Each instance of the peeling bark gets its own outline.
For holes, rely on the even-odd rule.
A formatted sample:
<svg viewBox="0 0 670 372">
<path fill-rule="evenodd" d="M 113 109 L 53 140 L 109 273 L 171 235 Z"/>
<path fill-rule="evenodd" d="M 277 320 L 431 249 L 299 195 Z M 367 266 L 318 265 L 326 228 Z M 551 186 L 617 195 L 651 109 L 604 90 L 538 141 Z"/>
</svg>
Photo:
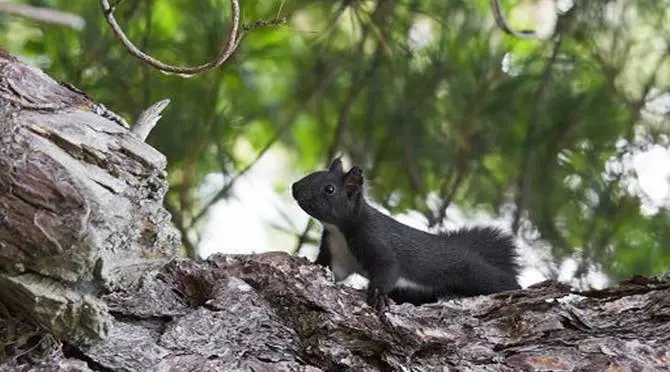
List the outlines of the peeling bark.
<svg viewBox="0 0 670 372">
<path fill-rule="evenodd" d="M 109 328 L 109 317 L 104 304 L 95 297 L 97 293 L 123 287 L 149 267 L 159 267 L 177 254 L 179 235 L 170 225 L 170 216 L 161 206 L 167 187 L 165 172 L 166 160 L 164 156 L 134 136 L 118 122 L 110 121 L 116 117 L 73 88 L 56 82 L 39 70 L 24 64 L 0 49 L 0 299 L 9 307 L 28 314 L 31 319 L 70 342 L 86 344 L 104 336 Z"/>
<path fill-rule="evenodd" d="M 606 290 L 577 292 L 559 283 L 548 282 L 523 290 L 447 301 L 419 306 L 393 304 L 382 318 L 365 304 L 365 293 L 333 282 L 326 269 L 284 253 L 248 255 L 217 255 L 201 262 L 176 258 L 179 238 L 161 204 L 166 190 L 164 157 L 127 130 L 120 119 L 89 100 L 84 94 L 60 84 L 0 51 L 0 345 L 0 370 L 20 371 L 486 371 L 670 371 L 670 278 L 652 279 L 637 277 Z"/>
</svg>

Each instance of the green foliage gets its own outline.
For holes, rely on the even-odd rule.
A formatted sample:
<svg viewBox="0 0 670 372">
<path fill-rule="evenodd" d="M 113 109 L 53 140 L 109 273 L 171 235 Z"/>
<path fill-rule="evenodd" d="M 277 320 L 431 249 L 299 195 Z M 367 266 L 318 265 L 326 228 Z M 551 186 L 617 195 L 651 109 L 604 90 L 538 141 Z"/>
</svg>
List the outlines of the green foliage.
<svg viewBox="0 0 670 372">
<path fill-rule="evenodd" d="M 557 260 L 579 253 L 586 263 L 595 263 L 615 278 L 661 272 L 670 269 L 670 213 L 667 205 L 651 216 L 640 214 L 641 197 L 626 188 L 634 173 L 606 174 L 606 163 L 617 156 L 617 141 L 624 139 L 633 144 L 667 143 L 668 117 L 642 115 L 646 100 L 670 88 L 669 32 L 670 0 L 582 1 L 559 18 L 556 38 L 549 40 L 519 40 L 504 34 L 494 25 L 488 1 L 287 1 L 254 1 L 241 4 L 246 24 L 287 15 L 288 25 L 251 30 L 232 59 L 219 69 L 189 79 L 159 73 L 128 54 L 103 20 L 97 1 L 50 0 L 40 3 L 83 16 L 88 24 L 82 32 L 2 16 L 2 45 L 46 69 L 49 74 L 74 85 L 130 120 L 156 100 L 168 97 L 173 101 L 148 141 L 168 156 L 172 187 L 168 200 L 183 230 L 191 228 L 203 213 L 195 192 L 207 174 L 221 171 L 229 181 L 252 161 L 233 150 L 241 138 L 260 151 L 279 140 L 295 154 L 296 166 L 305 172 L 321 166 L 337 151 L 366 166 L 373 197 L 395 212 L 416 209 L 434 221 L 441 213 L 427 201 L 431 193 L 469 210 L 482 209 L 497 215 L 507 203 L 520 210 L 518 221 L 529 221 L 550 245 Z M 124 0 L 115 14 L 123 28 L 139 48 L 166 62 L 181 65 L 201 64 L 215 56 L 230 24 L 230 9 L 228 1 Z M 430 31 L 430 39 L 418 48 L 414 35 L 417 23 Z M 605 17 L 615 13 L 615 23 Z M 621 13 L 609 11 L 619 5 Z"/>
</svg>

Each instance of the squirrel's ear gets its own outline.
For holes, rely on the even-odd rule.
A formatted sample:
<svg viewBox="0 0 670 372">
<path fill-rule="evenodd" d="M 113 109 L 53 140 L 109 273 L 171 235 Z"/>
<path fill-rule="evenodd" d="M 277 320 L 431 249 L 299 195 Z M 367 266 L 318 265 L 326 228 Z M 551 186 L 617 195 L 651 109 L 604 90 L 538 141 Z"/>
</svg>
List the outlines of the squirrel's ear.
<svg viewBox="0 0 670 372">
<path fill-rule="evenodd" d="M 342 174 L 343 172 L 343 167 L 342 162 L 340 157 L 334 159 L 329 167 L 329 171 L 332 172 Z"/>
<path fill-rule="evenodd" d="M 362 190 L 363 182 L 363 172 L 361 168 L 354 166 L 343 176 L 344 186 L 348 197 L 352 197 L 358 193 Z"/>
</svg>

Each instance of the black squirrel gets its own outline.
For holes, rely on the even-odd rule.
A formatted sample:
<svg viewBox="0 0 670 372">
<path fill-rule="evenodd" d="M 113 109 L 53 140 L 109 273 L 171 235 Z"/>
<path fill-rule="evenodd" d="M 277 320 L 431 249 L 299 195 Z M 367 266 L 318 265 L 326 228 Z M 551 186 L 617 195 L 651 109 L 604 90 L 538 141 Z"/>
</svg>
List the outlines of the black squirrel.
<svg viewBox="0 0 670 372">
<path fill-rule="evenodd" d="M 367 303 L 380 312 L 388 305 L 387 298 L 391 298 L 397 303 L 409 302 L 416 305 L 435 301 L 444 296 L 471 296 L 496 293 L 520 288 L 516 278 L 519 271 L 516 248 L 512 237 L 495 228 L 487 227 L 466 228 L 447 233 L 435 234 L 422 231 L 403 224 L 377 210 L 367 202 L 363 194 L 363 173 L 360 167 L 354 166 L 345 174 L 340 158 L 336 158 L 327 170 L 311 173 L 292 185 L 292 196 L 305 212 L 322 223 L 324 227 L 319 254 L 315 263 L 332 268 L 336 281 L 342 281 L 354 272 L 368 278 Z"/>
</svg>

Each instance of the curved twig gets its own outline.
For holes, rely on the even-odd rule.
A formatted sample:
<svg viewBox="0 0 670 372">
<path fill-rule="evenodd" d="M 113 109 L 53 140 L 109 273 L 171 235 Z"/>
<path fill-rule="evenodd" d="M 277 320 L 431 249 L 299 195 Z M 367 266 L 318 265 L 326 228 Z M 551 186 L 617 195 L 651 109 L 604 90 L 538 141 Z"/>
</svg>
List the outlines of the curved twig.
<svg viewBox="0 0 670 372">
<path fill-rule="evenodd" d="M 500 5 L 499 0 L 490 0 L 491 6 L 496 23 L 503 31 L 516 37 L 529 39 L 538 38 L 537 33 L 533 30 L 523 30 L 517 31 L 512 29 L 508 24 L 502 12 Z"/>
<path fill-rule="evenodd" d="M 100 0 L 100 4 L 104 15 L 113 32 L 132 55 L 165 73 L 174 74 L 180 74 L 190 76 L 222 65 L 236 50 L 243 36 L 239 31 L 240 15 L 240 8 L 238 0 L 230 0 L 232 13 L 232 20 L 227 39 L 222 44 L 221 50 L 216 58 L 204 64 L 193 67 L 186 67 L 169 65 L 143 52 L 139 49 L 130 41 L 116 21 L 113 15 L 115 6 L 111 6 L 108 0 Z"/>
</svg>

